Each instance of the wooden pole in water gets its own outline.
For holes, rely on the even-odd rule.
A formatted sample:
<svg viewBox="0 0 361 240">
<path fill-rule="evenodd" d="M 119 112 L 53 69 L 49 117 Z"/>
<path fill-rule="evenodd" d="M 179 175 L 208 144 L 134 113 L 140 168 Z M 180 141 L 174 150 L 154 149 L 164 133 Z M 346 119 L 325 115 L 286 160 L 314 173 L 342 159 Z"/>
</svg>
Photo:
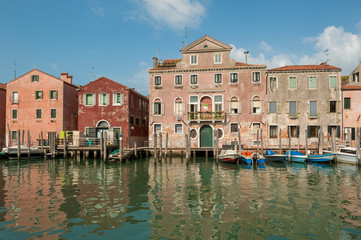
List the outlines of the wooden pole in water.
<svg viewBox="0 0 361 240">
<path fill-rule="evenodd" d="M 348 136 L 347 139 L 348 137 L 349 146 L 352 147 L 352 140 L 351 131 L 348 132 Z"/>
<path fill-rule="evenodd" d="M 188 141 L 189 139 L 188 140 L 188 135 L 186 132 L 185 136 L 185 140 L 186 154 L 186 161 L 188 161 L 189 157 L 189 153 L 188 149 L 189 145 Z"/>
<path fill-rule="evenodd" d="M 282 147 L 281 145 L 282 141 L 282 131 L 280 127 L 279 132 L 279 154 L 282 154 Z"/>
<path fill-rule="evenodd" d="M 134 142 L 134 155 L 136 159 L 137 157 L 137 144 L 138 143 Z"/>
<path fill-rule="evenodd" d="M 64 150 L 63 155 L 64 153 L 64 158 L 67 158 L 67 154 L 68 156 L 67 151 L 67 138 L 66 133 L 64 130 L 63 142 Z"/>
<path fill-rule="evenodd" d="M 360 152 L 360 129 L 361 128 L 357 127 L 356 132 L 356 145 L 357 151 L 358 161 L 359 165 L 361 163 L 360 160 L 361 157 Z"/>
<path fill-rule="evenodd" d="M 120 135 L 119 140 L 119 156 L 121 162 L 123 158 L 123 140 L 122 135 Z"/>
<path fill-rule="evenodd" d="M 332 153 L 336 153 L 336 149 L 335 138 L 335 129 L 331 129 L 331 149 Z"/>
<path fill-rule="evenodd" d="M 259 153 L 259 129 L 257 129 L 257 153 Z"/>
<path fill-rule="evenodd" d="M 240 155 L 241 153 L 241 149 L 242 151 L 241 146 L 241 138 L 240 127 L 238 127 L 238 145 L 239 143 L 238 149 Z"/>
<path fill-rule="evenodd" d="M 162 132 L 160 132 L 159 135 L 159 146 L 160 154 L 160 158 L 162 158 Z"/>
<path fill-rule="evenodd" d="M 44 149 L 44 144 L 43 133 L 41 130 L 41 146 L 43 154 L 45 154 Z"/>
<path fill-rule="evenodd" d="M 23 128 L 22 133 L 22 140 L 21 144 L 24 145 L 25 145 L 24 137 L 25 135 L 25 131 Z"/>
<path fill-rule="evenodd" d="M 168 132 L 166 132 L 165 139 L 165 158 L 167 158 L 168 154 Z"/>
<path fill-rule="evenodd" d="M 324 135 L 321 127 L 320 130 L 320 146 L 319 144 L 320 148 L 319 151 L 322 156 L 323 153 L 323 145 Z"/>
<path fill-rule="evenodd" d="M 17 135 L 17 156 L 19 161 L 20 159 L 20 149 L 21 151 L 20 146 L 21 145 L 20 138 L 20 131 L 18 128 Z"/>
<path fill-rule="evenodd" d="M 217 163 L 219 159 L 218 158 L 218 154 L 219 142 L 218 129 L 216 129 L 216 157 Z"/>
<path fill-rule="evenodd" d="M 30 139 L 30 131 L 28 130 L 27 134 L 28 132 L 28 142 L 27 140 L 28 144 L 28 158 L 30 158 L 30 144 L 31 146 Z"/>
<path fill-rule="evenodd" d="M 100 137 L 100 159 L 104 158 L 103 157 L 103 141 L 104 143 L 103 138 L 103 132 L 101 132 Z"/>
<path fill-rule="evenodd" d="M 290 126 L 288 126 L 288 131 L 289 145 L 289 163 L 291 160 L 291 137 Z"/>
<path fill-rule="evenodd" d="M 261 148 L 261 152 L 262 156 L 264 156 L 264 152 L 263 141 L 263 134 L 262 129 L 261 127 L 260 134 Z"/>
<path fill-rule="evenodd" d="M 157 150 L 157 135 L 155 132 L 154 137 L 154 158 L 156 159 L 158 157 Z"/>
<path fill-rule="evenodd" d="M 103 158 L 104 162 L 106 162 L 107 158 L 107 135 L 105 132 L 104 137 L 104 146 L 103 155 L 104 153 Z"/>
<path fill-rule="evenodd" d="M 306 151 L 305 155 L 308 155 L 308 131 L 306 127 L 305 132 L 305 151 Z"/>
</svg>

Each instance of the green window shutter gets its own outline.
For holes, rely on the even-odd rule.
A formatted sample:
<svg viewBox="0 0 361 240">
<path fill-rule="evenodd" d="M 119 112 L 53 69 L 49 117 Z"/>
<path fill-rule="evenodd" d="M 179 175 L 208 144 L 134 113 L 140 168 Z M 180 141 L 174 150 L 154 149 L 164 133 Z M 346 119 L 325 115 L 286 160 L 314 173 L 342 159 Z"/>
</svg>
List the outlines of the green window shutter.
<svg viewBox="0 0 361 240">
<path fill-rule="evenodd" d="M 357 139 L 354 137 L 356 136 L 355 133 L 356 135 L 355 128 L 351 128 L 351 134 L 352 140 L 353 140 Z"/>
<path fill-rule="evenodd" d="M 344 109 L 350 109 L 351 99 L 349 98 L 344 98 Z"/>
</svg>

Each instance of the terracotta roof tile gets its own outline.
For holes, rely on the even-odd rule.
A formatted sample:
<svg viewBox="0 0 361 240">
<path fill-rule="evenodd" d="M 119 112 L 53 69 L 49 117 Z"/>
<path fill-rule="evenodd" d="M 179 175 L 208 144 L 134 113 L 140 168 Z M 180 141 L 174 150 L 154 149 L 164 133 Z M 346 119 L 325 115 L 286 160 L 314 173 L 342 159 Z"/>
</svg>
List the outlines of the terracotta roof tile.
<svg viewBox="0 0 361 240">
<path fill-rule="evenodd" d="M 361 90 L 361 86 L 342 86 L 341 89 L 344 90 Z"/>
<path fill-rule="evenodd" d="M 342 69 L 331 65 L 330 65 L 323 63 L 319 65 L 291 65 L 277 68 L 271 69 L 266 70 L 268 71 L 292 71 L 311 70 L 340 70 Z"/>
<path fill-rule="evenodd" d="M 0 84 L 0 89 L 6 89 L 6 85 L 1 83 Z"/>
<path fill-rule="evenodd" d="M 175 67 L 178 62 L 182 60 L 183 59 L 167 59 L 165 60 L 161 63 L 159 67 Z"/>
</svg>

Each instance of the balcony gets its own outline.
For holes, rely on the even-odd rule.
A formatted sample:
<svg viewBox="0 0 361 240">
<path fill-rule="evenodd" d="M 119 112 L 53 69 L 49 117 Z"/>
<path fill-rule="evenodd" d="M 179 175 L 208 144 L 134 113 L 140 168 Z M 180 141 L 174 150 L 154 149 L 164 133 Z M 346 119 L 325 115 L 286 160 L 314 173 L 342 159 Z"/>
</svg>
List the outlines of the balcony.
<svg viewBox="0 0 361 240">
<path fill-rule="evenodd" d="M 221 111 L 223 112 L 188 112 L 187 115 L 187 120 L 190 121 L 224 121 L 225 119 L 225 112 Z"/>
</svg>

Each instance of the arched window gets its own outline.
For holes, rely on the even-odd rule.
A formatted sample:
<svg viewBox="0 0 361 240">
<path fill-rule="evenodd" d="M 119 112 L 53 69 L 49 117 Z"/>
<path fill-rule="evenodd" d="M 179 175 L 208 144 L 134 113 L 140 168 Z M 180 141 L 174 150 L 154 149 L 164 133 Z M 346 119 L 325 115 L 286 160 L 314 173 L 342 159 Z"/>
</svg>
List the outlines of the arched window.
<svg viewBox="0 0 361 240">
<path fill-rule="evenodd" d="M 154 101 L 153 108 L 153 115 L 156 116 L 163 115 L 164 113 L 164 104 L 160 98 L 156 98 Z"/>
<path fill-rule="evenodd" d="M 183 116 L 184 114 L 184 103 L 182 99 L 180 98 L 176 98 L 174 104 L 174 115 L 177 116 Z"/>
<path fill-rule="evenodd" d="M 233 96 L 235 97 L 232 97 L 229 102 L 229 113 L 232 114 L 237 114 L 241 113 L 241 103 L 238 98 L 238 97 Z"/>
<path fill-rule="evenodd" d="M 262 112 L 262 102 L 259 96 L 254 96 L 252 100 L 251 101 L 250 107 L 251 105 L 250 113 L 253 114 L 261 114 Z"/>
</svg>

